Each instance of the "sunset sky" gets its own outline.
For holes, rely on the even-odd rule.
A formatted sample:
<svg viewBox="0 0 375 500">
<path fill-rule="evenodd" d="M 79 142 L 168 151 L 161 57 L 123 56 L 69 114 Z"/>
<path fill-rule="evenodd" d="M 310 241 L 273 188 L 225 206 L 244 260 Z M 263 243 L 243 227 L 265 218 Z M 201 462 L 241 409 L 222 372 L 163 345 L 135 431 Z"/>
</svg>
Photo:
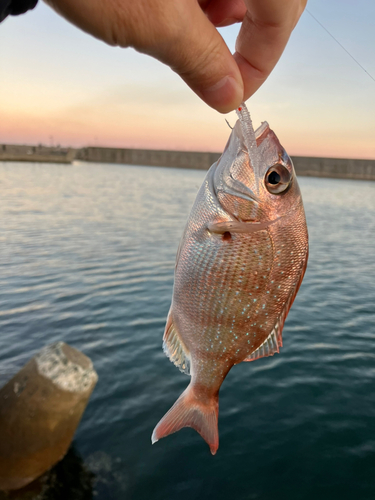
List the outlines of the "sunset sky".
<svg viewBox="0 0 375 500">
<path fill-rule="evenodd" d="M 224 116 L 208 107 L 166 66 L 133 50 L 110 47 L 75 28 L 40 1 L 35 10 L 21 16 L 6 19 L 0 26 L 0 143 L 36 143 L 81 146 L 89 145 L 211 151 L 222 151 L 229 133 L 225 118 L 233 124 L 235 120 L 234 113 Z M 375 158 L 375 83 L 309 14 L 305 12 L 276 68 L 264 85 L 247 103 L 256 126 L 266 119 L 288 152 L 293 155 L 362 158 Z M 340 42 L 371 75 L 375 78 L 375 0 L 309 0 L 308 9 Z M 220 30 L 232 52 L 239 25 Z"/>
</svg>

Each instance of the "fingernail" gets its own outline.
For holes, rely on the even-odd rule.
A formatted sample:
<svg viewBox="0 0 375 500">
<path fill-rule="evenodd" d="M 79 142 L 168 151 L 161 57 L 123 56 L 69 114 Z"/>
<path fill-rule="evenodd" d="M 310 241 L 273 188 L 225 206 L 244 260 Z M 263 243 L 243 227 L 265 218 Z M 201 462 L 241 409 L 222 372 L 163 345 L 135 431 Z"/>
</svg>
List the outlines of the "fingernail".
<svg viewBox="0 0 375 500">
<path fill-rule="evenodd" d="M 226 113 L 234 109 L 242 102 L 243 96 L 243 88 L 236 79 L 231 76 L 227 75 L 214 85 L 198 92 L 197 93 L 208 105 L 221 112 Z"/>
</svg>

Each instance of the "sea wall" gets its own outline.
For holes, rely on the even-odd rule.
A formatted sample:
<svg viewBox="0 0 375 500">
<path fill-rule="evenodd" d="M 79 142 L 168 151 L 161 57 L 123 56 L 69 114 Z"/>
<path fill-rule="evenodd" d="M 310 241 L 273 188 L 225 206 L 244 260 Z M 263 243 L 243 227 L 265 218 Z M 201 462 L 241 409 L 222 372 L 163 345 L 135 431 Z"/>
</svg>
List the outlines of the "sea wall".
<svg viewBox="0 0 375 500">
<path fill-rule="evenodd" d="M 353 159 L 322 158 L 316 157 L 304 157 L 296 156 L 292 158 L 297 175 L 304 176 L 324 177 L 335 178 L 343 178 L 365 180 L 375 180 L 375 160 Z"/>
<path fill-rule="evenodd" d="M 77 159 L 92 162 L 129 164 L 134 165 L 160 166 L 178 168 L 187 168 L 207 170 L 220 156 L 220 153 L 152 150 L 88 147 L 80 149 L 77 153 Z M 310 157 L 296 156 L 292 158 L 297 174 L 301 176 L 307 176 L 356 179 L 369 180 L 375 180 L 375 160 L 349 159 L 345 159 Z"/>
<path fill-rule="evenodd" d="M 76 150 L 72 148 L 49 147 L 41 145 L 34 146 L 24 145 L 0 144 L 0 161 L 15 161 L 40 162 L 63 163 L 71 163 L 74 159 L 76 155 Z"/>
<path fill-rule="evenodd" d="M 78 151 L 76 159 L 92 162 L 111 163 L 117 163 L 133 165 L 158 166 L 176 168 L 185 168 L 206 170 L 220 157 L 220 153 L 204 152 L 170 151 L 164 150 L 125 149 L 93 147 L 86 147 Z"/>
<path fill-rule="evenodd" d="M 125 148 L 86 147 L 80 149 L 47 147 L 43 146 L 24 146 L 0 144 L 0 161 L 35 161 L 70 163 L 75 159 L 90 162 L 109 163 L 148 166 L 159 166 L 163 167 L 197 169 L 206 170 L 220 157 L 220 153 L 137 149 Z M 297 174 L 303 176 L 342 178 L 365 180 L 375 180 L 375 160 L 308 157 L 294 156 L 293 160 Z"/>
</svg>

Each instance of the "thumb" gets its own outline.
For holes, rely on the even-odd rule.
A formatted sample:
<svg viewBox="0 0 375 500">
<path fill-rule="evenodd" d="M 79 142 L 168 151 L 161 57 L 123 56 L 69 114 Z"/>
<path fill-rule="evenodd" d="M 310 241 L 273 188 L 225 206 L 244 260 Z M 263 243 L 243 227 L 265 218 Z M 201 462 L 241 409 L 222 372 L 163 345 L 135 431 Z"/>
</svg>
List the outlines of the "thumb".
<svg viewBox="0 0 375 500">
<path fill-rule="evenodd" d="M 169 42 L 158 47 L 159 54 L 152 54 L 157 58 L 171 67 L 203 101 L 213 108 L 225 114 L 234 109 L 242 102 L 244 93 L 242 77 L 237 64 L 222 37 L 200 8 L 198 2 L 180 2 L 189 6 L 188 10 L 184 9 L 175 21 L 173 32 L 167 37 Z"/>
</svg>

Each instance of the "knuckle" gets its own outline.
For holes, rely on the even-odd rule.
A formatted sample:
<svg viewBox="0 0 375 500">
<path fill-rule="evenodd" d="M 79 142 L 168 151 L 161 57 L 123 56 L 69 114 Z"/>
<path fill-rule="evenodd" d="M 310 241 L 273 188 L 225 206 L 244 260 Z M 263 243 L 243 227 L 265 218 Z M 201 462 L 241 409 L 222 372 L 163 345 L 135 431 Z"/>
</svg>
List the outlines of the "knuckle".
<svg viewBox="0 0 375 500">
<path fill-rule="evenodd" d="M 211 42 L 202 49 L 202 46 L 199 46 L 194 49 L 185 52 L 180 59 L 179 65 L 172 69 L 178 72 L 183 79 L 188 79 L 194 83 L 195 82 L 204 87 L 208 87 L 217 82 L 217 74 L 221 72 L 221 68 L 224 67 L 222 54 L 217 44 Z"/>
</svg>

